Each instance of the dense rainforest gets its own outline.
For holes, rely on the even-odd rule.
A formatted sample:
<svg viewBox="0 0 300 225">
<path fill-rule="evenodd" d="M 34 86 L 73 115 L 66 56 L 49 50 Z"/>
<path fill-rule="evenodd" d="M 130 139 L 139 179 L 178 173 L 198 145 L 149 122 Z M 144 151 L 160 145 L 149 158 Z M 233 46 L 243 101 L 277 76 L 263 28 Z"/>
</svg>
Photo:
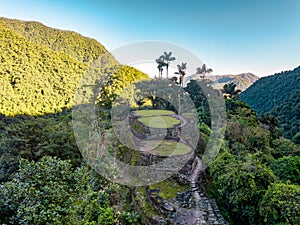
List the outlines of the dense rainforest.
<svg viewBox="0 0 300 225">
<path fill-rule="evenodd" d="M 110 111 L 117 94 L 128 85 L 140 80 L 149 80 L 147 75 L 131 67 L 118 64 L 102 45 L 96 41 L 82 36 L 73 32 L 56 30 L 35 22 L 27 22 L 4 19 L 0 19 L 0 42 L 1 52 L 0 77 L 1 81 L 0 102 L 0 224 L 151 224 L 148 218 L 152 216 L 168 217 L 161 212 L 157 212 L 147 201 L 141 188 L 136 197 L 133 188 L 111 182 L 95 172 L 86 162 L 78 148 L 73 132 L 72 119 L 72 110 L 74 93 L 82 76 L 91 64 L 105 54 L 107 64 L 104 70 L 109 79 L 106 85 L 99 90 L 95 105 L 99 112 L 99 120 L 105 130 L 113 136 L 110 120 Z M 215 199 L 221 212 L 230 224 L 299 224 L 300 217 L 300 145 L 282 136 L 275 120 L 270 116 L 258 117 L 257 113 L 244 102 L 240 101 L 233 85 L 222 90 L 227 97 L 225 101 L 228 120 L 222 147 L 216 159 L 206 170 L 199 188 Z M 190 82 L 183 90 L 189 94 L 197 110 L 198 127 L 201 137 L 197 144 L 196 155 L 201 158 L 203 151 L 212 132 L 210 128 L 212 124 L 207 94 L 201 87 L 217 92 L 209 86 L 208 80 Z M 156 92 L 151 89 L 151 81 L 147 81 L 144 90 L 149 92 L 148 101 L 142 102 L 132 99 L 134 103 L 133 109 L 163 109 L 176 111 L 173 106 L 159 98 L 155 98 Z M 174 177 L 159 187 L 166 190 L 165 197 L 172 195 L 179 197 L 188 187 L 177 182 Z M 135 163 L 134 152 L 124 146 L 120 146 L 116 140 L 108 151 L 114 150 Z M 287 103 L 288 96 L 282 103 L 293 109 L 294 102 Z M 142 203 L 142 209 L 137 207 L 137 197 Z"/>
<path fill-rule="evenodd" d="M 299 100 L 300 82 L 300 67 L 298 67 L 293 70 L 279 73 L 270 76 L 262 78 L 257 81 L 245 91 L 241 95 L 241 100 L 245 101 L 260 115 L 267 114 L 275 116 L 278 120 L 279 126 L 283 132 L 284 136 L 290 139 L 296 139 L 295 135 L 300 131 L 300 116 L 299 106 L 300 104 Z"/>
</svg>

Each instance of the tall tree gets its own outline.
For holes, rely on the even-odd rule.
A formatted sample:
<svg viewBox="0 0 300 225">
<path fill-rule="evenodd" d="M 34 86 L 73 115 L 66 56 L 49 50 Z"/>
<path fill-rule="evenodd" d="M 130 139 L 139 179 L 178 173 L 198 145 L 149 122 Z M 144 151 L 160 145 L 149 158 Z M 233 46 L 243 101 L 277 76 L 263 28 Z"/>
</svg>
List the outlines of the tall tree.
<svg viewBox="0 0 300 225">
<path fill-rule="evenodd" d="M 187 63 L 183 63 L 180 65 L 179 63 L 177 66 L 178 70 L 179 71 L 174 73 L 177 74 L 180 76 L 179 81 L 180 85 L 183 86 L 183 81 L 184 77 L 186 74 L 185 72 Z"/>
<path fill-rule="evenodd" d="M 178 70 L 179 71 L 174 73 L 177 74 L 181 77 L 179 79 L 179 83 L 182 87 L 183 85 L 183 80 L 185 75 L 187 74 L 185 72 L 186 68 L 186 64 L 188 63 L 183 63 L 180 65 L 179 63 L 177 66 Z M 181 93 L 179 89 L 178 94 L 178 114 L 182 113 L 181 112 L 181 96 L 180 92 Z"/>
<path fill-rule="evenodd" d="M 200 77 L 203 79 L 205 79 L 205 76 L 210 73 L 214 71 L 210 68 L 208 69 L 205 63 L 204 65 L 203 63 L 202 67 L 199 67 L 195 70 L 197 70 L 196 74 L 200 74 Z"/>
<path fill-rule="evenodd" d="M 232 99 L 237 99 L 239 97 L 239 93 L 242 91 L 238 89 L 236 91 L 236 86 L 238 86 L 234 83 L 228 83 L 230 84 L 225 84 L 223 87 L 222 93 L 223 93 L 225 98 Z"/>
<path fill-rule="evenodd" d="M 159 71 L 159 78 L 162 78 L 163 67 L 164 67 L 166 63 L 165 64 L 164 57 L 162 54 L 157 60 L 156 58 L 156 63 L 159 65 L 157 67 Z"/>
<path fill-rule="evenodd" d="M 171 56 L 172 54 L 172 52 L 166 53 L 168 52 L 164 52 L 163 57 L 166 62 L 165 61 L 166 71 L 166 78 L 168 78 L 168 71 L 169 65 L 171 61 L 175 61 L 176 59 L 176 58 Z"/>
</svg>

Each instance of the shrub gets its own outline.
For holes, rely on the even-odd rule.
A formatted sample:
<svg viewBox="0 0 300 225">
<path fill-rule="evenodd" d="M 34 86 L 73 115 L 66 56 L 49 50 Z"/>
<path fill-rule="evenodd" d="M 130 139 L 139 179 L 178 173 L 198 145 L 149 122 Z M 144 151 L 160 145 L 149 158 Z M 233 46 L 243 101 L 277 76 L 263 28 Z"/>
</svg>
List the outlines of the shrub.
<svg viewBox="0 0 300 225">
<path fill-rule="evenodd" d="M 285 182 L 289 180 L 291 183 L 300 185 L 300 157 L 296 156 L 284 156 L 286 157 L 280 158 L 273 163 L 270 166 L 275 175 L 282 181 Z"/>
<path fill-rule="evenodd" d="M 263 197 L 259 204 L 259 210 L 260 214 L 263 219 L 263 224 L 299 224 L 300 218 L 300 186 L 298 185 L 287 184 L 281 183 L 272 184 L 267 191 Z"/>
</svg>

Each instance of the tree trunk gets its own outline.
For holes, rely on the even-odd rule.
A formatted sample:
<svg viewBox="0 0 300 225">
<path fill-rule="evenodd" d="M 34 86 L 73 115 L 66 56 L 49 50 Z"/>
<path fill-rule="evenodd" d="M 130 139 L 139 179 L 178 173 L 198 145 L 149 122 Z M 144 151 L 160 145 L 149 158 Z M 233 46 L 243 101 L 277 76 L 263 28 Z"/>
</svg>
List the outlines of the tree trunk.
<svg viewBox="0 0 300 225">
<path fill-rule="evenodd" d="M 168 78 L 168 68 L 169 64 L 166 64 L 166 78 Z"/>
</svg>

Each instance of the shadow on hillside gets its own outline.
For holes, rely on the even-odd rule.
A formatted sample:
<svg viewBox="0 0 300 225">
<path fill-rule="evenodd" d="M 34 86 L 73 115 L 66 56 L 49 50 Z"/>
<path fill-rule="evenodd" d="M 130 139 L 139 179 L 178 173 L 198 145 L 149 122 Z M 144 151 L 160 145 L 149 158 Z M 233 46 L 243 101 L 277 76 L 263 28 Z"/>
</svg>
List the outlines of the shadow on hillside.
<svg viewBox="0 0 300 225">
<path fill-rule="evenodd" d="M 17 115 L 13 117 L 0 114 L 0 182 L 9 180 L 12 176 L 12 174 L 18 170 L 19 159 L 23 158 L 36 161 L 44 156 L 52 156 L 57 158 L 70 160 L 75 167 L 81 164 L 82 157 L 77 147 L 73 133 L 71 121 L 72 119 L 72 109 L 63 109 L 62 112 L 39 116 Z"/>
</svg>

